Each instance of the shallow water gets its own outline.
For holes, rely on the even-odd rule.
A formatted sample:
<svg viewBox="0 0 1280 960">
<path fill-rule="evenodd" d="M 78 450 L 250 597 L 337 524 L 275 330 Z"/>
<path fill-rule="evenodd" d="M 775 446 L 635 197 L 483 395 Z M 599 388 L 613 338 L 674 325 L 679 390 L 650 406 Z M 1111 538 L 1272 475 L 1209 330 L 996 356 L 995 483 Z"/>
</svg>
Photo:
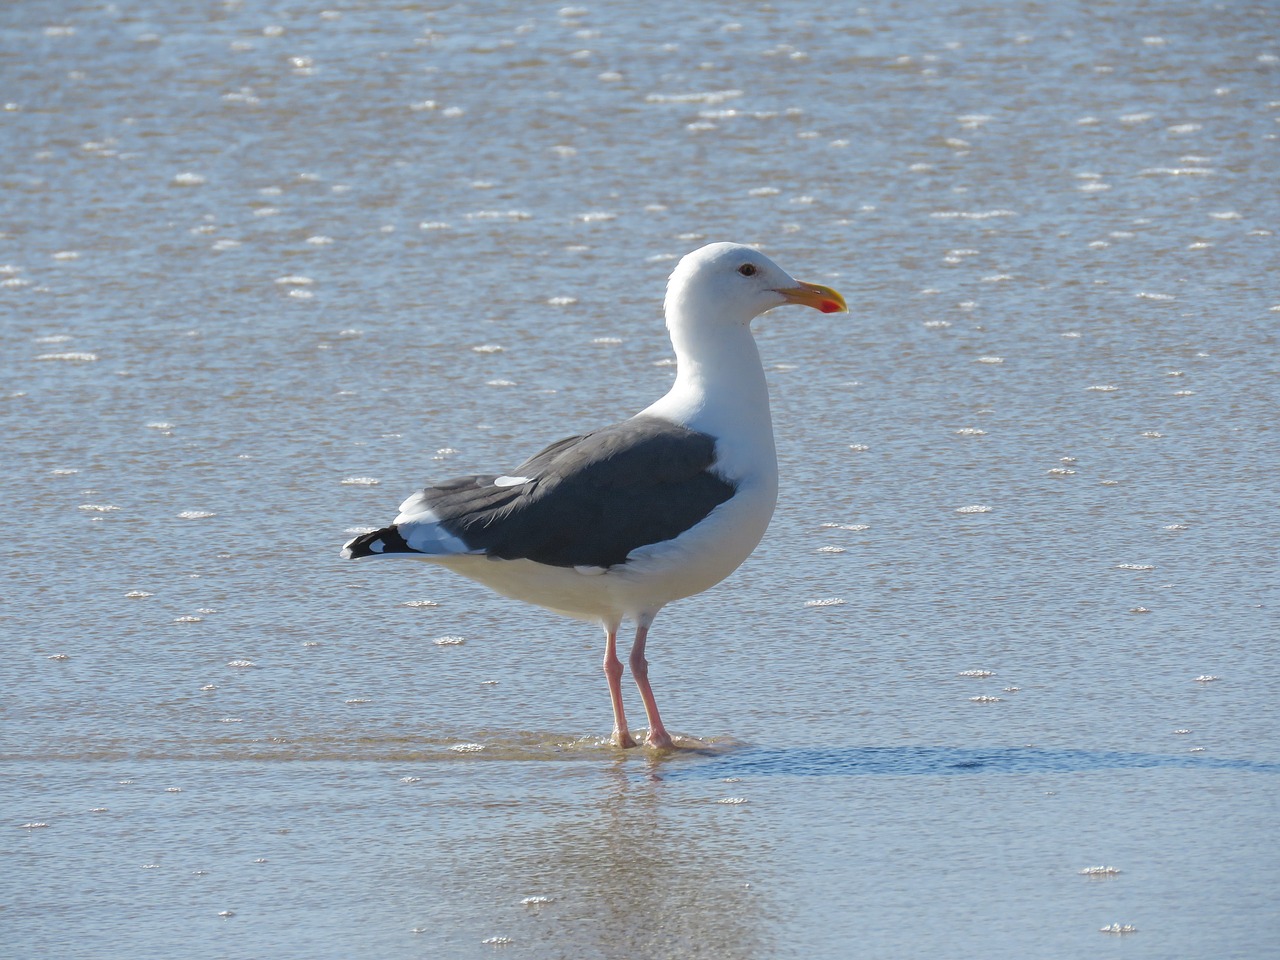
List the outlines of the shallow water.
<svg viewBox="0 0 1280 960">
<path fill-rule="evenodd" d="M 1280 41 L 1269 5 L 947 3 L 602 6 L 240 3 L 26 3 L 0 8 L 0 427 L 0 501 L 11 539 L 1 595 L 0 929 L 12 957 L 517 956 L 538 958 L 1023 956 L 1262 957 L 1278 945 L 1280 672 L 1276 609 Z M 689 748 L 666 757 L 612 750 L 598 633 L 423 567 L 342 563 L 336 549 L 429 477 L 513 466 L 544 442 L 632 413 L 663 392 L 673 376 L 660 315 L 662 283 L 679 255 L 716 238 L 758 243 L 797 276 L 841 289 L 850 317 L 781 309 L 755 324 L 773 391 L 783 493 L 766 542 L 729 582 L 662 612 L 648 646 L 658 700 Z"/>
</svg>

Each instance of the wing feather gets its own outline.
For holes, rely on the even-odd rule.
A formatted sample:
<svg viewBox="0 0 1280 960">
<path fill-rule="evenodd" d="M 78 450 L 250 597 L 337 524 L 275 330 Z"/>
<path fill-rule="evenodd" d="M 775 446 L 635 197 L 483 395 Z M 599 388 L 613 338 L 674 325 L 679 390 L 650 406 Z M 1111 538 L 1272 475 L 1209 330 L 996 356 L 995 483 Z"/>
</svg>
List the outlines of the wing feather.
<svg viewBox="0 0 1280 960">
<path fill-rule="evenodd" d="M 697 523 L 734 494 L 735 486 L 715 472 L 715 438 L 654 417 L 637 417 L 619 424 L 553 443 L 517 467 L 511 475 L 531 478 L 517 485 L 495 485 L 498 475 L 461 477 L 428 487 L 405 502 L 398 524 L 428 513 L 433 521 L 464 542 L 469 549 L 497 559 L 526 559 L 557 566 L 607 567 L 622 563 L 637 547 L 672 539 Z"/>
</svg>

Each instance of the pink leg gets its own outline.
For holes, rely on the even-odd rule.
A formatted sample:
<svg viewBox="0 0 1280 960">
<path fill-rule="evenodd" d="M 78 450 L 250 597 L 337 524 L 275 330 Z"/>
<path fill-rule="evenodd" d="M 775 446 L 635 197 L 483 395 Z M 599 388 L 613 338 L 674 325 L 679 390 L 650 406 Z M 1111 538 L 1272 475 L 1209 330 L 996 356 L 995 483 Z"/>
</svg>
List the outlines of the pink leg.
<svg viewBox="0 0 1280 960">
<path fill-rule="evenodd" d="M 632 675 L 641 695 L 650 728 L 646 742 L 650 746 L 662 748 L 672 747 L 673 743 L 661 720 L 656 703 L 648 678 L 648 663 L 644 654 L 648 630 L 653 616 L 645 616 L 638 620 L 635 640 L 630 655 L 629 661 Z"/>
<path fill-rule="evenodd" d="M 605 624 L 606 646 L 603 667 L 608 683 L 615 723 L 612 738 L 613 745 L 624 748 L 634 747 L 636 743 L 629 733 L 624 713 L 621 686 L 623 666 L 616 653 L 616 640 L 617 624 Z"/>
</svg>

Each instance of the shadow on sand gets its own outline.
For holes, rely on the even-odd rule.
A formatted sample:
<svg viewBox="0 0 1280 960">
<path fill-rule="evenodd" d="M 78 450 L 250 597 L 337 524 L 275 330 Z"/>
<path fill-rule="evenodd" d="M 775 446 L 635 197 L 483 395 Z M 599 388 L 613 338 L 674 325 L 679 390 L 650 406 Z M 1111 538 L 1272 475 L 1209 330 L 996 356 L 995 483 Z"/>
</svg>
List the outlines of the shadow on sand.
<svg viewBox="0 0 1280 960">
<path fill-rule="evenodd" d="M 972 774 L 1008 774 L 1063 773 L 1129 769 L 1168 768 L 1231 770 L 1270 774 L 1280 773 L 1280 763 L 1208 757 L 1201 754 L 1178 756 L 1116 751 L 1025 747 L 970 748 L 937 746 L 868 747 L 803 747 L 789 748 L 742 745 L 735 749 L 718 752 L 714 763 L 667 764 L 662 772 L 664 777 L 694 779 L 733 776 L 905 776 L 916 775 L 949 776 Z"/>
</svg>

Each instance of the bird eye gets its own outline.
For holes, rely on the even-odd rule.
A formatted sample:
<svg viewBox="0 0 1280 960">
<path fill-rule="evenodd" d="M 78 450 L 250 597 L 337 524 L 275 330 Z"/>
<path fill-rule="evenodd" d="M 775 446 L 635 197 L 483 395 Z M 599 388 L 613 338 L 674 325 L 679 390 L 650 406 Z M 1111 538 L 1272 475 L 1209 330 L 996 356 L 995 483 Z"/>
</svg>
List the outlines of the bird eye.
<svg viewBox="0 0 1280 960">
<path fill-rule="evenodd" d="M 750 277 L 755 275 L 757 271 L 755 265 L 749 263 L 745 263 L 738 268 L 738 272 L 745 277 Z"/>
</svg>

